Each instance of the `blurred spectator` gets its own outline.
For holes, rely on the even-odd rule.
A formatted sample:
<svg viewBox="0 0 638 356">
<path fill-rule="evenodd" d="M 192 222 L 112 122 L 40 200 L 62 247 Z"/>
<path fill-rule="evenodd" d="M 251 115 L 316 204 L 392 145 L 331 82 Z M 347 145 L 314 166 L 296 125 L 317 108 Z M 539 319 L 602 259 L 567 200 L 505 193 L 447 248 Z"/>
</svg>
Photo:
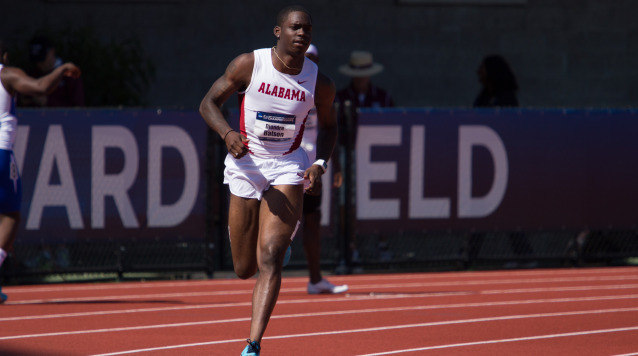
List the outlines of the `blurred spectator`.
<svg viewBox="0 0 638 356">
<path fill-rule="evenodd" d="M 82 79 L 80 78 L 65 77 L 59 83 L 55 90 L 51 94 L 40 96 L 20 96 L 20 105 L 24 106 L 43 107 L 73 107 L 84 106 L 84 91 Z M 42 36 L 36 36 L 29 42 L 29 53 L 30 67 L 27 72 L 31 76 L 35 78 L 40 78 L 50 73 L 63 63 L 62 59 L 56 56 L 55 48 L 52 41 L 46 37 Z"/>
<path fill-rule="evenodd" d="M 383 65 L 374 62 L 372 54 L 366 51 L 352 51 L 349 62 L 350 63 L 339 66 L 339 71 L 343 74 L 351 78 L 349 85 L 336 93 L 335 101 L 340 105 L 339 136 L 340 145 L 344 145 L 348 136 L 352 145 L 356 145 L 356 138 L 358 122 L 357 108 L 366 108 L 393 107 L 394 102 L 390 95 L 384 90 L 372 84 L 371 80 L 371 76 L 381 73 L 384 69 Z M 352 124 L 353 132 L 348 132 L 346 116 L 344 111 L 347 101 L 350 105 L 351 111 L 349 116 L 353 120 Z"/>
<path fill-rule="evenodd" d="M 477 71 L 479 81 L 482 85 L 481 91 L 474 102 L 474 107 L 516 107 L 519 105 L 516 94 L 518 89 L 518 85 L 514 74 L 511 68 L 505 59 L 499 55 L 489 55 L 483 59 Z M 515 231 L 508 235 L 511 250 L 516 257 L 520 259 L 531 258 L 533 250 L 532 247 L 523 231 Z M 479 255 L 480 248 L 484 240 L 484 234 L 479 232 L 475 232 L 470 235 L 468 257 L 470 261 L 474 261 Z M 537 262 L 533 261 L 528 261 L 522 264 L 518 261 L 509 261 L 503 266 L 507 268 L 515 268 L 520 266 L 528 268 L 532 268 L 537 266 Z"/>
<path fill-rule="evenodd" d="M 474 107 L 515 107 L 519 105 L 516 94 L 518 86 L 515 76 L 509 65 L 501 55 L 491 55 L 484 58 L 478 69 L 478 74 L 479 80 L 483 88 L 474 102 Z"/>
<path fill-rule="evenodd" d="M 341 73 L 351 78 L 348 86 L 337 92 L 335 100 L 340 106 L 339 132 L 339 141 L 343 158 L 339 158 L 336 149 L 333 158 L 333 166 L 339 165 L 341 161 L 348 162 L 353 162 L 354 158 L 353 152 L 356 144 L 358 121 L 358 108 L 371 108 L 394 107 L 394 101 L 386 91 L 372 84 L 371 77 L 382 72 L 384 68 L 381 64 L 374 62 L 372 52 L 356 50 L 351 52 L 349 62 L 339 67 Z M 350 245 L 352 255 L 351 259 L 355 272 L 360 269 L 359 264 L 361 260 L 355 239 L 356 234 L 352 233 Z M 355 188 L 351 187 L 351 195 L 345 199 L 350 199 L 354 211 L 354 204 L 356 200 L 354 194 Z M 379 255 L 391 253 L 387 250 L 387 246 L 379 245 Z M 340 213 L 342 222 L 350 219 L 345 216 L 351 212 L 345 212 L 343 208 Z M 340 173 L 335 173 L 335 181 L 339 182 L 343 179 Z M 352 178 L 348 179 L 352 186 L 356 180 Z M 346 113 L 347 107 L 351 109 Z M 352 175 L 356 174 L 352 169 Z M 381 251 L 384 247 L 386 251 Z"/>
<path fill-rule="evenodd" d="M 370 77 L 383 71 L 383 65 L 373 62 L 373 57 L 371 53 L 366 51 L 353 51 L 350 56 L 349 63 L 338 67 L 341 73 L 351 77 L 349 86 L 337 92 L 337 100 L 342 103 L 349 99 L 355 107 L 393 107 L 394 103 L 390 95 L 384 90 L 372 84 Z"/>
</svg>

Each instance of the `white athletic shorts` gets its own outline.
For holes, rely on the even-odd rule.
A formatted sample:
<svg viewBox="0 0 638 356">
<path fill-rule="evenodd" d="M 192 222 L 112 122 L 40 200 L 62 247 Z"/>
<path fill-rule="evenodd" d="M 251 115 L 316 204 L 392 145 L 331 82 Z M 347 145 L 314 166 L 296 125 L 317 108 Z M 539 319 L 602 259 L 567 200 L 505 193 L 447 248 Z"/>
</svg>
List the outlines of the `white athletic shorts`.
<svg viewBox="0 0 638 356">
<path fill-rule="evenodd" d="M 295 185 L 302 184 L 306 185 L 310 183 L 302 178 L 305 171 L 310 165 L 308 157 L 306 153 L 302 148 L 299 148 L 291 153 L 280 157 L 270 158 L 259 158 L 249 153 L 239 159 L 234 158 L 232 155 L 228 154 L 225 159 L 224 184 L 228 184 L 231 193 L 239 197 L 261 200 L 263 194 L 270 186 L 279 185 Z"/>
</svg>

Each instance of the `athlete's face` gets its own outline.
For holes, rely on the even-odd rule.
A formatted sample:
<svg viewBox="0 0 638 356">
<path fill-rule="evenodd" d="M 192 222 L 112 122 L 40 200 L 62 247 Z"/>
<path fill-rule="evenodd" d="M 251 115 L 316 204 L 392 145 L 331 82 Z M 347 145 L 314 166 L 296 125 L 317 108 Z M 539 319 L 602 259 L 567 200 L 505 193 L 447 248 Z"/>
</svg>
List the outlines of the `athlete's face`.
<svg viewBox="0 0 638 356">
<path fill-rule="evenodd" d="M 371 82 L 370 77 L 353 77 L 352 80 L 353 86 L 355 90 L 358 94 L 363 94 L 367 93 Z"/>
<path fill-rule="evenodd" d="M 48 73 L 52 71 L 55 67 L 56 56 L 55 49 L 52 48 L 47 51 L 45 59 L 40 62 L 37 62 L 36 65 L 40 71 L 44 73 Z"/>
<path fill-rule="evenodd" d="M 311 41 L 312 25 L 310 17 L 305 12 L 291 12 L 281 26 L 275 27 L 275 34 L 283 46 L 292 52 L 305 53 Z"/>
</svg>

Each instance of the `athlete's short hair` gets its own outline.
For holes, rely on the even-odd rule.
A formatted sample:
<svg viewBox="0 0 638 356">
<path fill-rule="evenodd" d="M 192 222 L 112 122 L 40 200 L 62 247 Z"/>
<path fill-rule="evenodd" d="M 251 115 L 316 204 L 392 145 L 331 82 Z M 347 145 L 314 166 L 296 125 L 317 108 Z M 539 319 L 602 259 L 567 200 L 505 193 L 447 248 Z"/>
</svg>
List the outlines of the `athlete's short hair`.
<svg viewBox="0 0 638 356">
<path fill-rule="evenodd" d="M 279 12 L 276 19 L 276 24 L 281 27 L 283 23 L 291 12 L 302 12 L 308 15 L 309 16 L 311 21 L 312 21 L 312 17 L 310 13 L 307 9 L 300 5 L 292 5 L 285 7 L 281 10 Z"/>
</svg>

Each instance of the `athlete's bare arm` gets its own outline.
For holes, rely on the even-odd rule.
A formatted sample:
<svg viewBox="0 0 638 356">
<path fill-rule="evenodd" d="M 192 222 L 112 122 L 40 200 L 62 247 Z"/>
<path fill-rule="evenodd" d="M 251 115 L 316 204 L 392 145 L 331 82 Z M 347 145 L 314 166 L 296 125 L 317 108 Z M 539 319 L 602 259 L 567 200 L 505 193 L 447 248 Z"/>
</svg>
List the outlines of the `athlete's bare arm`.
<svg viewBox="0 0 638 356">
<path fill-rule="evenodd" d="M 13 95 L 17 93 L 31 96 L 44 95 L 48 95 L 55 89 L 62 78 L 67 77 L 78 78 L 81 73 L 80 69 L 72 63 L 66 63 L 54 69 L 51 73 L 39 78 L 32 78 L 19 68 L 13 67 L 6 67 L 0 73 L 0 78 L 4 87 Z"/>
<path fill-rule="evenodd" d="M 337 137 L 337 125 L 336 112 L 334 108 L 333 103 L 336 92 L 335 84 L 331 79 L 319 72 L 315 92 L 315 103 L 318 121 L 317 152 L 317 159 L 322 159 L 327 162 L 331 156 L 334 149 Z M 304 178 L 310 179 L 310 185 L 306 192 L 313 193 L 318 188 L 321 176 L 323 172 L 322 168 L 316 165 L 312 165 L 306 170 Z"/>
<path fill-rule="evenodd" d="M 232 130 L 223 115 L 220 109 L 221 105 L 235 92 L 245 90 L 250 82 L 254 63 L 254 53 L 245 53 L 235 58 L 228 66 L 224 74 L 214 82 L 211 88 L 201 102 L 199 110 L 200 114 L 211 128 L 216 131 L 225 142 L 228 150 L 235 158 L 239 158 L 245 155 L 248 151 L 244 142 L 247 142 L 247 138 Z"/>
</svg>

